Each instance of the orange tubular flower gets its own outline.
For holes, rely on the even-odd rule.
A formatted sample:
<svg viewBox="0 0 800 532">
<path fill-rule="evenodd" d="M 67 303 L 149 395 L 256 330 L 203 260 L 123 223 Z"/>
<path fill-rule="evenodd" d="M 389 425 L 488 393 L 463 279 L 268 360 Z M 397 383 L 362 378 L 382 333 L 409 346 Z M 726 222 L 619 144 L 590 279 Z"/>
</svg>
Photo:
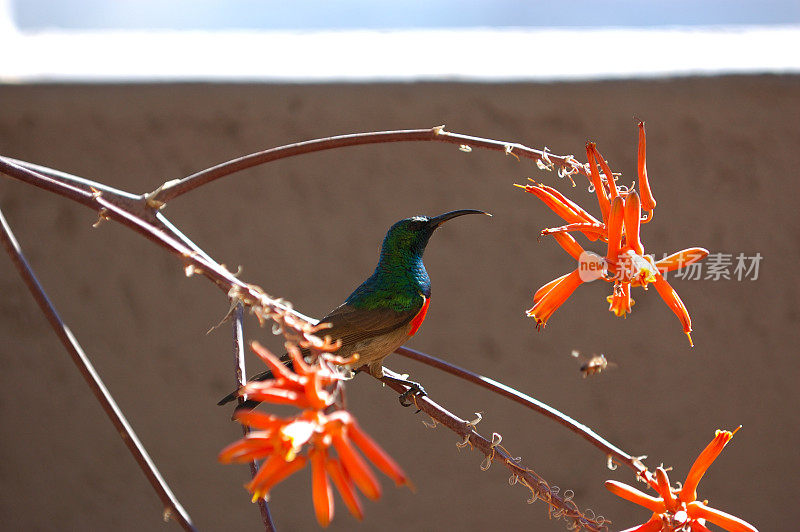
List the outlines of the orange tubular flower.
<svg viewBox="0 0 800 532">
<path fill-rule="evenodd" d="M 678 294 L 664 278 L 660 273 L 656 273 L 653 284 L 659 294 L 669 307 L 676 315 L 683 326 L 683 329 L 689 340 L 690 346 L 694 346 L 691 336 L 691 319 L 685 306 Z"/>
<path fill-rule="evenodd" d="M 340 461 L 336 459 L 327 460 L 326 466 L 326 470 L 343 499 L 351 514 L 359 520 L 363 520 L 363 511 L 360 500 L 358 498 L 353 487 L 352 479 L 348 476 Z"/>
<path fill-rule="evenodd" d="M 569 253 L 576 261 L 580 260 L 580 257 L 585 251 L 581 245 L 567 232 L 558 232 L 553 234 L 555 239 L 563 249 Z"/>
<path fill-rule="evenodd" d="M 263 463 L 257 474 L 253 480 L 245 486 L 252 494 L 252 498 L 253 502 L 261 498 L 265 498 L 273 487 L 296 472 L 302 469 L 306 464 L 308 460 L 306 456 L 298 456 L 293 460 L 288 462 L 276 455 L 272 455 Z"/>
<path fill-rule="evenodd" d="M 564 274 L 564 275 L 555 279 L 544 285 L 537 290 L 534 295 L 534 305 L 540 301 L 550 290 L 571 274 Z M 533 309 L 528 310 L 528 315 L 531 316 Z"/>
<path fill-rule="evenodd" d="M 254 400 L 279 404 L 289 404 L 302 408 L 322 409 L 333 403 L 333 396 L 324 389 L 339 379 L 334 373 L 323 366 L 309 366 L 303 359 L 298 348 L 292 344 L 287 344 L 287 348 L 293 362 L 294 372 L 287 367 L 273 354 L 257 342 L 253 342 L 250 347 L 270 368 L 276 378 L 264 381 L 250 381 L 240 389 L 240 395 L 245 395 Z"/>
<path fill-rule="evenodd" d="M 616 270 L 618 257 L 621 251 L 623 230 L 624 230 L 624 201 L 622 197 L 616 196 L 612 202 L 606 229 L 608 248 L 606 257 L 612 267 Z"/>
<path fill-rule="evenodd" d="M 638 174 L 640 187 L 642 198 L 642 208 L 650 213 L 648 216 L 648 221 L 652 216 L 652 212 L 656 206 L 656 202 L 650 189 L 647 175 L 646 162 L 646 143 L 645 124 L 641 120 L 638 125 L 639 129 L 638 160 Z"/>
<path fill-rule="evenodd" d="M 537 323 L 537 328 L 545 326 L 548 319 L 555 311 L 574 291 L 583 281 L 580 277 L 580 271 L 577 269 L 571 273 L 561 278 L 536 302 L 533 307 L 526 312 L 528 316 L 534 317 Z"/>
<path fill-rule="evenodd" d="M 620 194 L 616 184 L 616 181 L 610 168 L 606 161 L 597 149 L 595 144 L 592 144 L 592 149 L 595 161 L 603 171 L 605 179 L 604 183 L 608 189 L 609 198 L 612 199 Z"/>
<path fill-rule="evenodd" d="M 685 267 L 706 257 L 710 252 L 703 248 L 695 247 L 682 250 L 656 262 L 656 266 L 662 274 Z"/>
<path fill-rule="evenodd" d="M 631 308 L 635 302 L 630 296 L 630 284 L 620 283 L 615 285 L 613 295 L 607 296 L 607 300 L 609 303 L 609 310 L 615 313 L 616 316 L 623 317 L 632 310 Z"/>
<path fill-rule="evenodd" d="M 610 207 L 610 201 L 600 177 L 599 171 L 595 159 L 595 144 L 590 142 L 586 144 L 587 157 L 590 167 L 591 183 L 597 195 L 599 204 L 601 211 L 603 222 L 607 223 Z"/>
<path fill-rule="evenodd" d="M 295 345 L 286 346 L 293 361 L 294 371 L 290 370 L 265 348 L 255 343 L 251 346 L 273 371 L 274 379 L 261 382 L 251 382 L 241 388 L 240 394 L 261 401 L 292 404 L 304 409 L 295 416 L 286 418 L 254 411 L 243 411 L 235 415 L 236 420 L 252 429 L 245 437 L 228 446 L 219 453 L 218 460 L 223 463 L 240 463 L 264 459 L 254 478 L 244 487 L 253 494 L 253 501 L 267 497 L 273 487 L 310 463 L 312 474 L 312 499 L 316 517 L 321 526 L 327 527 L 333 518 L 334 510 L 331 481 L 339 492 L 351 514 L 359 520 L 363 518 L 363 510 L 355 492 L 355 485 L 369 498 L 376 499 L 381 495 L 380 485 L 361 453 L 376 467 L 400 485 L 412 486 L 406 475 L 391 457 L 360 428 L 353 417 L 336 403 L 337 393 L 334 385 L 340 379 L 326 364 L 335 358 L 323 353 L 314 364 L 306 363 Z"/>
<path fill-rule="evenodd" d="M 670 486 L 666 470 L 660 467 L 656 469 L 655 476 L 647 472 L 646 477 L 647 484 L 658 493 L 659 497 L 654 497 L 628 485 L 612 480 L 606 481 L 605 485 L 612 493 L 646 508 L 653 513 L 652 517 L 644 524 L 628 529 L 623 532 L 675 532 L 689 529 L 694 532 L 704 532 L 708 530 L 705 526 L 706 521 L 713 523 L 730 532 L 758 532 L 755 527 L 739 518 L 707 506 L 705 502 L 697 501 L 696 488 L 703 475 L 738 429 L 733 432 L 718 430 L 714 438 L 694 462 L 680 491 Z"/>
<path fill-rule="evenodd" d="M 309 452 L 311 461 L 312 473 L 312 488 L 313 502 L 317 519 L 321 526 L 327 527 L 332 519 L 334 511 L 333 500 L 333 496 L 326 471 L 327 453 L 325 447 L 313 447 Z"/>
<path fill-rule="evenodd" d="M 636 254 L 640 255 L 644 255 L 644 249 L 640 239 L 641 207 L 639 195 L 635 191 L 631 191 L 625 199 L 624 210 L 624 224 L 627 243 Z"/>
<path fill-rule="evenodd" d="M 647 288 L 652 282 L 658 293 L 680 320 L 691 346 L 691 319 L 685 306 L 676 292 L 663 277 L 665 273 L 684 267 L 708 255 L 708 251 L 698 247 L 685 249 L 657 262 L 651 256 L 645 255 L 645 248 L 641 240 L 641 224 L 650 221 L 656 204 L 649 185 L 646 166 L 646 143 L 644 123 L 639 122 L 638 171 L 639 192 L 618 185 L 610 167 L 592 142 L 587 143 L 588 175 L 600 207 L 602 222 L 554 189 L 539 183 L 520 187 L 535 195 L 564 220 L 568 225 L 544 229 L 540 235 L 553 235 L 561 247 L 580 263 L 578 270 L 558 278 L 542 286 L 534 295 L 534 306 L 526 312 L 528 316 L 535 318 L 538 328 L 544 326 L 551 315 L 569 297 L 579 284 L 599 278 L 615 283 L 612 295 L 608 296 L 609 310 L 617 316 L 627 316 L 635 302 L 631 297 L 631 287 Z M 581 245 L 571 236 L 570 232 L 580 232 L 592 241 L 599 240 L 607 242 L 605 258 L 586 253 Z M 587 269 L 586 259 L 593 262 Z"/>
<path fill-rule="evenodd" d="M 600 222 L 582 208 L 555 189 L 546 185 L 530 180 L 535 184 L 531 185 L 515 185 L 538 197 L 541 200 L 552 210 L 569 224 L 584 224 L 588 226 L 601 226 Z M 583 234 L 592 241 L 597 240 L 599 236 L 596 231 L 586 230 Z"/>
</svg>

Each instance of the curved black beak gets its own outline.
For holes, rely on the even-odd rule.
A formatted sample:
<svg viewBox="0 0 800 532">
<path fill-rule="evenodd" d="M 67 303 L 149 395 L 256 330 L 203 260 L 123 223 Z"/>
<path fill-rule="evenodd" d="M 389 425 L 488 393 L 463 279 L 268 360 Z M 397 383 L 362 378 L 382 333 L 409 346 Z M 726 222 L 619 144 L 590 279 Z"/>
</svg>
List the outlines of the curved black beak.
<svg viewBox="0 0 800 532">
<path fill-rule="evenodd" d="M 445 213 L 435 217 L 430 218 L 427 223 L 431 230 L 435 229 L 445 222 L 452 219 L 463 215 L 472 214 L 481 214 L 489 216 L 493 215 L 483 211 L 471 209 L 463 209 L 461 210 L 457 210 Z"/>
</svg>

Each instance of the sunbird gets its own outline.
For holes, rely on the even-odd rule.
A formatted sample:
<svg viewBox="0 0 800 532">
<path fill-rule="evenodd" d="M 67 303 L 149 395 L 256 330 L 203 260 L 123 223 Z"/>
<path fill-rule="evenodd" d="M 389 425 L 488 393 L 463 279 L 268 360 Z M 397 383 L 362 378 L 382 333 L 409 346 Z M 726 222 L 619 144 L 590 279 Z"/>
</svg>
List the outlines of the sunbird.
<svg viewBox="0 0 800 532">
<path fill-rule="evenodd" d="M 399 221 L 390 227 L 383 241 L 378 262 L 373 274 L 357 287 L 344 302 L 321 319 L 319 323 L 328 323 L 331 327 L 321 331 L 332 338 L 341 340 L 341 347 L 334 353 L 345 358 L 357 352 L 359 356 L 356 365 L 378 378 L 384 377 L 382 361 L 417 333 L 425 318 L 431 299 L 431 281 L 423 263 L 423 255 L 432 233 L 444 223 L 459 216 L 471 214 L 492 215 L 472 208 L 448 212 L 435 217 L 416 216 Z M 411 387 L 401 398 L 401 403 L 408 406 L 407 400 L 410 395 L 424 392 L 419 384 L 405 379 L 399 381 Z M 266 380 L 272 378 L 271 372 L 267 371 L 254 376 L 250 380 Z M 223 405 L 237 398 L 238 390 L 224 397 L 218 404 Z M 247 401 L 239 408 L 252 408 L 258 403 L 254 401 Z"/>
</svg>

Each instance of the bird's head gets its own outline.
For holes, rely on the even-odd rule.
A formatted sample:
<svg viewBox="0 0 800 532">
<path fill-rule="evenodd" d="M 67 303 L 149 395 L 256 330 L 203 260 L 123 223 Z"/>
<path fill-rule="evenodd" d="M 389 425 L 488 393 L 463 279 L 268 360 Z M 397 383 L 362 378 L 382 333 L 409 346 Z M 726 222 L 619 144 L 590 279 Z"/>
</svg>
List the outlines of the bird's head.
<svg viewBox="0 0 800 532">
<path fill-rule="evenodd" d="M 448 212 L 435 217 L 423 216 L 416 216 L 398 221 L 389 229 L 383 242 L 381 256 L 392 255 L 404 255 L 408 254 L 421 256 L 424 251 L 430 237 L 437 228 L 447 221 L 460 216 L 470 214 L 478 214 L 491 215 L 483 211 L 470 209 L 465 209 Z"/>
</svg>

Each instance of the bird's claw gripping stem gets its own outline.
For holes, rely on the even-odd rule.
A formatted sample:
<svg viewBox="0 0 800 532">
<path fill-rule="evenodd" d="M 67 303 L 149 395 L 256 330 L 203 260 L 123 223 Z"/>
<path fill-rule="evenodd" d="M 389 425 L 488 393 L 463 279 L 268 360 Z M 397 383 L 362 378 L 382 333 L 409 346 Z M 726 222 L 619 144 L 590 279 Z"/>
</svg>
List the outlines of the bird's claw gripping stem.
<svg viewBox="0 0 800 532">
<path fill-rule="evenodd" d="M 402 393 L 398 398 L 401 405 L 405 407 L 409 407 L 413 404 L 416 404 L 412 397 L 426 396 L 427 394 L 422 386 L 418 383 L 410 381 L 406 381 L 402 384 L 408 385 L 409 389 Z"/>
<path fill-rule="evenodd" d="M 402 406 L 409 407 L 413 404 L 415 404 L 413 397 L 426 396 L 427 394 L 421 384 L 401 377 L 395 377 L 384 372 L 383 378 L 408 387 L 409 388 L 398 397 L 399 401 Z"/>
</svg>

